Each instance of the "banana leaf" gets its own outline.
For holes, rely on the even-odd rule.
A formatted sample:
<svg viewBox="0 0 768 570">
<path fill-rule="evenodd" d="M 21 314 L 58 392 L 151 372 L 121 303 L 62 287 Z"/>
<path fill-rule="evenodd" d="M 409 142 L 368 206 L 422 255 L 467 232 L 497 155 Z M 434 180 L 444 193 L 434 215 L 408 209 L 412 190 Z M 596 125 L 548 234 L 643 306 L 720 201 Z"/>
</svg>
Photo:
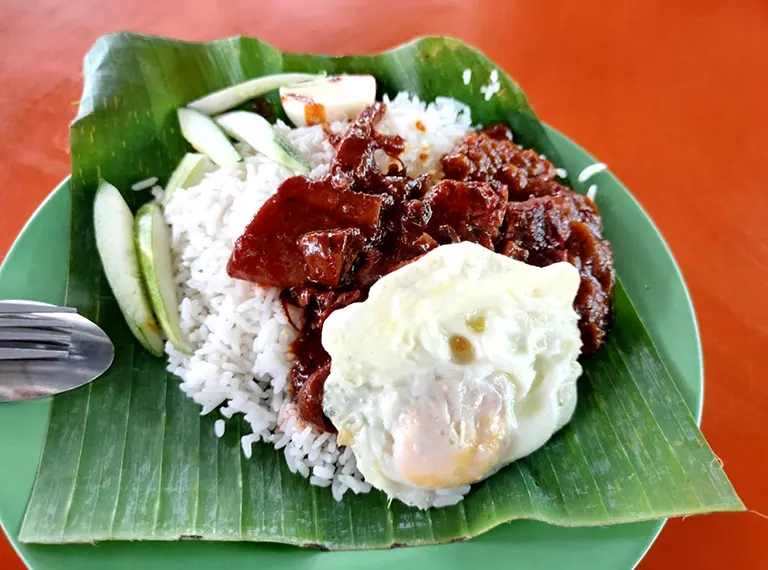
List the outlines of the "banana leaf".
<svg viewBox="0 0 768 570">
<path fill-rule="evenodd" d="M 615 293 L 615 327 L 602 351 L 584 361 L 584 375 L 579 381 L 579 403 L 574 420 L 542 449 L 475 486 L 463 502 L 449 508 L 420 511 L 389 500 L 381 493 L 346 496 L 335 503 L 329 489 L 316 488 L 288 470 L 281 453 L 264 444 L 255 445 L 252 459 L 243 458 L 238 441 L 245 428 L 238 420 L 231 421 L 223 438 L 215 438 L 212 418 L 199 416 L 199 408 L 178 390 L 178 379 L 166 372 L 164 360 L 152 357 L 134 341 L 104 278 L 95 247 L 91 216 L 93 198 L 100 177 L 118 186 L 134 210 L 149 198 L 148 193 L 129 191 L 132 182 L 154 175 L 166 179 L 188 148 L 179 131 L 174 109 L 211 91 L 262 75 L 281 72 L 374 73 L 382 95 L 407 90 L 426 100 L 449 95 L 470 104 L 475 123 L 507 122 L 519 141 L 559 162 L 559 155 L 517 84 L 500 72 L 501 90 L 487 102 L 478 87 L 496 66 L 479 52 L 453 39 L 426 37 L 380 55 L 337 57 L 288 53 L 246 36 L 202 44 L 123 33 L 100 38 L 85 59 L 83 98 L 71 132 L 72 180 L 72 218 L 67 303 L 98 323 L 116 344 L 115 363 L 103 379 L 54 399 L 39 471 L 19 536 L 22 542 L 63 543 L 109 540 L 176 540 L 181 538 L 278 542 L 334 549 L 362 549 L 441 543 L 468 538 L 512 519 L 535 519 L 558 525 L 603 525 L 744 508 L 704 439 L 621 283 Z M 278 117 L 282 111 L 275 93 L 263 102 Z M 464 85 L 461 72 L 471 68 L 474 82 Z"/>
</svg>

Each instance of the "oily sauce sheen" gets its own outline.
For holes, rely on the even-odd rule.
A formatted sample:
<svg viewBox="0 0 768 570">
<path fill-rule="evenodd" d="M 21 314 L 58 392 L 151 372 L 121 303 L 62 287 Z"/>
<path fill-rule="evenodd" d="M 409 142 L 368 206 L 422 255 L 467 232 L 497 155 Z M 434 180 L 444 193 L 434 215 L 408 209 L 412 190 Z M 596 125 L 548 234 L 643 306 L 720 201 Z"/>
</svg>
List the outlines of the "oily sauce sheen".
<svg viewBox="0 0 768 570">
<path fill-rule="evenodd" d="M 323 430 L 336 431 L 322 412 L 323 385 L 330 371 L 330 358 L 320 343 L 322 324 L 333 311 L 366 298 L 371 285 L 384 275 L 416 259 L 441 244 L 470 241 L 532 265 L 543 266 L 566 260 L 578 268 L 582 279 L 574 306 L 579 315 L 584 354 L 594 353 L 602 344 L 611 321 L 611 295 L 614 283 L 612 249 L 602 236 L 601 218 L 592 202 L 556 181 L 555 167 L 536 153 L 513 143 L 507 126 L 497 125 L 467 135 L 441 161 L 445 178 L 435 182 L 428 177 L 410 178 L 398 157 L 406 147 L 402 137 L 379 134 L 374 127 L 387 110 L 381 102 L 364 109 L 343 134 L 328 136 L 337 152 L 328 175 L 315 181 L 299 175 L 288 179 L 261 208 L 236 243 L 227 267 L 230 276 L 281 289 L 283 300 L 304 310 L 303 324 L 292 347 L 295 358 L 291 373 L 292 394 L 301 418 Z M 472 357 L 462 339 L 454 339 L 452 347 L 458 361 Z M 388 172 L 381 172 L 373 157 L 377 150 L 385 152 L 392 160 Z"/>
</svg>

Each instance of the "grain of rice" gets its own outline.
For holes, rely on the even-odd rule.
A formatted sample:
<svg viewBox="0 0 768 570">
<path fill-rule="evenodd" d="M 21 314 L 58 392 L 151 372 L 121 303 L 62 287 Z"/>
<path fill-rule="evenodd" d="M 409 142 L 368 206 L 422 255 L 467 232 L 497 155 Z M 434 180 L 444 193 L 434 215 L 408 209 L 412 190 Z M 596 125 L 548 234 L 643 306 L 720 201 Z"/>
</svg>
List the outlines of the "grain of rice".
<svg viewBox="0 0 768 570">
<path fill-rule="evenodd" d="M 350 489 L 356 494 L 358 494 L 364 490 L 364 486 L 363 486 L 361 481 L 351 476 L 352 475 L 342 474 L 341 481 Z"/>
<path fill-rule="evenodd" d="M 200 404 L 202 405 L 202 409 L 199 415 L 207 415 L 218 407 L 226 400 L 226 396 L 213 395 L 215 396 L 212 396 L 201 398 Z"/>
<path fill-rule="evenodd" d="M 225 424 L 224 420 L 220 419 L 215 421 L 214 426 L 215 435 L 219 438 L 220 438 L 224 435 L 225 429 Z"/>
<path fill-rule="evenodd" d="M 607 169 L 607 165 L 603 163 L 595 163 L 586 167 L 579 173 L 578 177 L 578 181 L 582 183 L 587 181 L 590 178 L 596 174 Z"/>
<path fill-rule="evenodd" d="M 349 487 L 338 479 L 334 479 L 332 485 L 331 485 L 333 497 L 339 502 L 348 488 Z"/>
<path fill-rule="evenodd" d="M 468 85 L 471 81 L 472 74 L 472 70 L 468 68 L 464 70 L 462 74 L 462 78 L 464 85 Z"/>
<path fill-rule="evenodd" d="M 490 73 L 488 85 L 481 86 L 480 90 L 484 97 L 486 101 L 489 101 L 496 93 L 500 91 L 501 86 L 499 81 L 499 77 L 498 70 L 495 69 Z"/>
<path fill-rule="evenodd" d="M 317 437 L 313 443 L 312 448 L 313 450 L 317 449 L 331 437 L 331 434 L 328 432 L 324 432 Z"/>
<path fill-rule="evenodd" d="M 305 462 L 300 460 L 298 460 L 296 464 L 297 470 L 302 477 L 307 478 L 310 476 L 310 472 L 309 468 Z"/>
<path fill-rule="evenodd" d="M 153 176 L 135 183 L 130 188 L 135 191 L 139 191 L 144 190 L 150 188 L 155 185 L 159 181 L 158 177 Z"/>
<path fill-rule="evenodd" d="M 320 487 L 327 487 L 332 484 L 332 480 L 318 477 L 312 475 L 309 480 L 310 484 Z"/>
<path fill-rule="evenodd" d="M 274 448 L 279 450 L 283 448 L 289 443 L 290 439 L 290 435 L 286 433 L 279 439 L 274 443 Z"/>
<path fill-rule="evenodd" d="M 590 200 L 594 201 L 598 190 L 598 186 L 596 184 L 592 184 L 588 189 L 586 195 Z"/>
<path fill-rule="evenodd" d="M 322 465 L 316 465 L 313 469 L 313 475 L 326 479 L 332 479 L 334 474 L 334 470 L 326 466 Z"/>
<path fill-rule="evenodd" d="M 301 448 L 306 440 L 310 435 L 312 431 L 312 427 L 308 425 L 299 433 L 299 435 L 293 438 L 293 442 L 294 442 L 297 448 Z"/>
<path fill-rule="evenodd" d="M 258 439 L 257 435 L 252 434 L 248 434 L 248 435 L 241 437 L 241 446 L 244 456 L 249 459 L 252 455 L 252 446 Z"/>
<path fill-rule="evenodd" d="M 351 473 L 355 472 L 357 465 L 356 466 L 356 461 L 352 460 L 351 460 L 344 464 L 344 465 L 341 470 L 341 473 L 345 475 L 351 474 Z"/>
<path fill-rule="evenodd" d="M 304 454 L 301 448 L 295 445 L 295 441 L 291 441 L 292 445 L 288 445 L 286 448 L 286 453 L 290 454 L 295 457 L 303 457 Z"/>
<path fill-rule="evenodd" d="M 160 203 L 164 203 L 164 192 L 163 188 L 155 184 L 150 191 L 154 201 Z"/>
</svg>

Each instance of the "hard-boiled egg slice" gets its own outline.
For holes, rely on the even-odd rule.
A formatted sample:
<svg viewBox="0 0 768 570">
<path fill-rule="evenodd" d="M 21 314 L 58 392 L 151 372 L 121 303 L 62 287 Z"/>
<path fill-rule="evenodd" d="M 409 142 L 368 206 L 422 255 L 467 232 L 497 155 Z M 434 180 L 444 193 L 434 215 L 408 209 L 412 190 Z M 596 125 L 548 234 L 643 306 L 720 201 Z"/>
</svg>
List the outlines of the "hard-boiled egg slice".
<svg viewBox="0 0 768 570">
<path fill-rule="evenodd" d="M 290 120 L 297 126 L 301 127 L 318 124 L 324 124 L 346 119 L 353 119 L 366 107 L 374 103 L 376 94 L 376 81 L 372 75 L 338 75 L 279 88 L 280 96 L 284 111 Z"/>
</svg>

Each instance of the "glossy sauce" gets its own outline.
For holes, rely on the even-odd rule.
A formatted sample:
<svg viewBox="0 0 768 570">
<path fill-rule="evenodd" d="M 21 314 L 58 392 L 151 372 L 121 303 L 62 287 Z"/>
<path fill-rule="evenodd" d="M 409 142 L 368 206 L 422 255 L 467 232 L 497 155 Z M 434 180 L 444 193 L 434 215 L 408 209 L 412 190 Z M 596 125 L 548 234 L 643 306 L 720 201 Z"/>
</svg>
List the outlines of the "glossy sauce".
<svg viewBox="0 0 768 570">
<path fill-rule="evenodd" d="M 323 430 L 336 431 L 322 412 L 323 385 L 330 369 L 330 358 L 320 342 L 324 320 L 335 310 L 366 299 L 370 286 L 384 275 L 406 265 L 441 244 L 472 240 L 487 248 L 538 266 L 568 260 L 580 270 L 582 279 L 575 307 L 580 316 L 585 352 L 593 352 L 601 345 L 610 322 L 613 269 L 610 247 L 601 236 L 600 217 L 592 202 L 554 181 L 555 168 L 536 153 L 511 143 L 508 129 L 501 124 L 466 136 L 442 161 L 446 179 L 432 183 L 429 176 L 410 178 L 398 157 L 405 148 L 404 138 L 377 133 L 375 126 L 385 112 L 384 104 L 376 103 L 364 109 L 342 134 L 329 134 L 329 141 L 337 150 L 328 175 L 314 181 L 300 175 L 286 180 L 262 207 L 236 243 L 227 268 L 230 276 L 281 289 L 283 301 L 300 307 L 304 313 L 303 325 L 292 349 L 295 359 L 291 374 L 292 391 L 301 418 Z M 475 351 L 469 339 L 458 336 L 448 339 L 456 363 L 471 363 Z M 381 172 L 374 159 L 375 151 L 383 151 L 391 158 L 388 172 Z M 481 315 L 469 318 L 468 327 L 481 331 L 485 324 Z"/>
<path fill-rule="evenodd" d="M 364 236 L 371 237 L 377 232 L 382 201 L 379 197 L 337 190 L 328 179 L 313 181 L 301 176 L 296 176 L 285 181 L 274 196 L 267 200 L 236 243 L 227 268 L 229 275 L 263 285 L 283 288 L 301 286 L 308 282 L 305 252 L 297 241 L 307 233 L 328 228 L 355 228 Z"/>
</svg>

